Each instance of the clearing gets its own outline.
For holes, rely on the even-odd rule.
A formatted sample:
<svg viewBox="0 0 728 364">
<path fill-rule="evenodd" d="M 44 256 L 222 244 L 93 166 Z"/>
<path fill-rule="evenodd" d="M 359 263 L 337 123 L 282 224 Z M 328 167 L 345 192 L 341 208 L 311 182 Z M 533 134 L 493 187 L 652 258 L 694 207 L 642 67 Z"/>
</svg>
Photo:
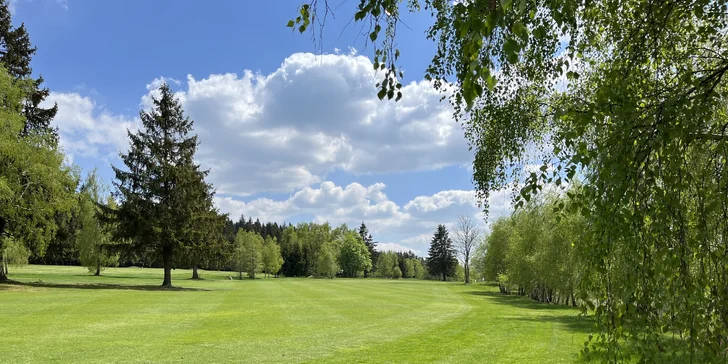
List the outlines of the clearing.
<svg viewBox="0 0 728 364">
<path fill-rule="evenodd" d="M 280 278 L 229 280 L 236 273 L 201 271 L 202 281 L 190 281 L 191 271 L 178 269 L 173 272 L 174 291 L 159 289 L 163 270 L 147 268 L 109 268 L 99 277 L 90 276 L 83 267 L 27 266 L 10 270 L 10 278 L 20 283 L 0 285 L 0 330 L 3 334 L 0 356 L 1 362 L 151 362 L 155 363 L 186 362 L 212 363 L 225 362 L 338 362 L 567 363 L 578 361 L 577 354 L 591 327 L 590 320 L 579 317 L 577 309 L 536 303 L 525 298 L 501 295 L 491 286 L 416 280 Z"/>
</svg>

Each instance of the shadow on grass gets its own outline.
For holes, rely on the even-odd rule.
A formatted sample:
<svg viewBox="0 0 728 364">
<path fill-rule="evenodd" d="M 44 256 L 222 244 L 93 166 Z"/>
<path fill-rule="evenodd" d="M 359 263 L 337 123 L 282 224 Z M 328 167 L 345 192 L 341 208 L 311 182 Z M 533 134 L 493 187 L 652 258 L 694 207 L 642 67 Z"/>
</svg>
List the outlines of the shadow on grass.
<svg viewBox="0 0 728 364">
<path fill-rule="evenodd" d="M 211 291 L 207 289 L 179 287 L 167 287 L 147 285 L 127 285 L 105 284 L 71 284 L 51 283 L 29 282 L 7 281 L 5 285 L 21 286 L 43 288 L 74 289 L 108 290 L 126 290 L 149 291 Z"/>
<path fill-rule="evenodd" d="M 586 317 L 579 315 L 574 307 L 537 302 L 525 297 L 514 295 L 508 295 L 490 291 L 470 291 L 469 294 L 486 297 L 492 302 L 528 310 L 534 310 L 542 312 L 540 313 L 551 312 L 555 315 L 542 315 L 513 317 L 508 320 L 528 322 L 547 322 L 554 323 L 565 326 L 569 331 L 583 333 L 589 333 L 593 332 L 593 326 L 594 322 L 590 317 Z"/>
<path fill-rule="evenodd" d="M 474 295 L 487 297 L 492 301 L 497 303 L 506 304 L 520 308 L 532 310 L 557 310 L 555 311 L 564 310 L 574 310 L 574 307 L 563 305 L 550 304 L 534 301 L 527 297 L 515 295 L 509 295 L 491 291 L 470 291 L 469 294 Z"/>
</svg>

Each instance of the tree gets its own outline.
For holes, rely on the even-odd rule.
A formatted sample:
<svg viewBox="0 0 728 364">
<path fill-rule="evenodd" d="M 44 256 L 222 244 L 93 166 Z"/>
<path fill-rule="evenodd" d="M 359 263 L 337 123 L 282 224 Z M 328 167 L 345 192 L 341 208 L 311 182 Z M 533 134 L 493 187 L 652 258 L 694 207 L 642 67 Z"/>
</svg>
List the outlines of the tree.
<svg viewBox="0 0 728 364">
<path fill-rule="evenodd" d="M 443 281 L 446 281 L 447 277 L 452 277 L 456 274 L 457 260 L 455 257 L 455 252 L 448 231 L 444 225 L 439 225 L 433 237 L 429 251 L 429 255 L 427 259 L 427 266 L 430 274 L 436 277 L 441 276 Z"/>
<path fill-rule="evenodd" d="M 367 247 L 361 239 L 360 236 L 353 232 L 349 232 L 343 236 L 340 242 L 340 248 L 339 263 L 341 268 L 344 272 L 345 276 L 350 277 L 355 277 L 361 272 L 371 269 L 371 261 Z"/>
<path fill-rule="evenodd" d="M 458 218 L 455 229 L 455 247 L 463 263 L 464 275 L 464 280 L 465 284 L 470 283 L 470 270 L 471 256 L 476 248 L 480 238 L 480 229 L 474 219 L 470 216 L 465 215 Z"/>
<path fill-rule="evenodd" d="M 114 167 L 116 195 L 120 202 L 118 209 L 105 209 L 106 221 L 114 226 L 114 231 L 116 239 L 129 239 L 132 249 L 153 253 L 156 259 L 161 259 L 164 269 L 163 287 L 172 287 L 171 271 L 176 261 L 184 257 L 185 249 L 207 232 L 207 226 L 197 227 L 200 217 L 211 217 L 210 202 L 213 194 L 212 187 L 203 180 L 209 171 L 202 171 L 193 159 L 198 146 L 197 136 L 189 136 L 193 128 L 193 121 L 186 117 L 180 104 L 174 97 L 168 85 L 164 84 L 159 89 L 161 96 L 153 99 L 153 108 L 147 111 L 141 110 L 140 115 L 143 127 L 135 133 L 129 132 L 130 146 L 128 153 L 120 155 L 127 170 Z"/>
<path fill-rule="evenodd" d="M 34 133 L 24 134 L 23 102 L 33 90 L 29 80 L 15 80 L 4 68 L 0 69 L 0 236 L 10 237 L 16 242 L 21 243 L 33 253 L 43 257 L 46 248 L 57 230 L 55 214 L 68 212 L 75 203 L 75 190 L 76 186 L 71 169 L 63 164 L 64 155 L 55 147 L 48 147 L 48 136 Z M 0 281 L 7 280 L 6 265 L 0 261 Z M 4 250 L 5 246 L 0 246 L 0 251 Z M 0 244 L 4 244 L 6 240 L 2 239 Z"/>
<path fill-rule="evenodd" d="M 81 263 L 97 276 L 101 275 L 101 270 L 106 267 L 116 265 L 119 257 L 118 253 L 113 253 L 107 248 L 111 241 L 111 233 L 99 222 L 99 216 L 101 212 L 99 205 L 107 203 L 111 209 L 115 208 L 115 202 L 109 195 L 106 202 L 103 197 L 107 192 L 103 183 L 99 178 L 95 168 L 88 174 L 85 182 L 81 187 L 79 198 L 79 216 L 80 228 L 76 237 L 76 245 L 78 250 Z"/>
<path fill-rule="evenodd" d="M 283 263 L 283 259 L 281 255 L 280 246 L 279 246 L 275 237 L 269 236 L 265 238 L 264 243 L 262 257 L 263 264 L 263 268 L 268 275 L 272 274 L 277 275 L 281 268 Z"/>
<path fill-rule="evenodd" d="M 23 244 L 7 237 L 0 237 L 0 239 L 5 240 L 2 244 L 4 250 L 0 254 L 3 257 L 1 263 L 5 265 L 1 268 L 7 273 L 9 270 L 9 266 L 19 267 L 27 264 L 30 252 Z"/>
<path fill-rule="evenodd" d="M 242 230 L 237 233 L 235 244 L 235 251 L 233 255 L 234 266 L 235 266 L 240 275 L 240 279 L 242 279 L 242 273 L 245 272 L 248 274 L 249 278 L 254 279 L 256 275 L 263 267 L 263 258 L 262 260 L 263 246 L 264 242 L 261 236 L 253 231 L 248 232 Z"/>
<path fill-rule="evenodd" d="M 372 236 L 364 222 L 362 221 L 361 225 L 358 232 L 362 240 L 367 247 L 370 255 L 371 260 L 373 264 L 371 269 L 372 271 L 376 270 L 376 262 L 378 261 L 377 257 L 378 253 L 376 249 L 377 242 L 374 241 Z M 364 271 L 365 277 L 367 277 L 370 272 L 368 271 Z"/>
<path fill-rule="evenodd" d="M 721 253 L 728 249 L 726 209 L 726 94 L 728 63 L 725 33 L 728 21 L 725 1 L 577 0 L 493 1 L 489 0 L 457 1 L 407 1 L 410 10 L 426 9 L 435 20 L 426 35 L 438 45 L 425 77 L 442 90 L 452 90 L 456 116 L 465 118 L 465 132 L 475 152 L 474 177 L 477 192 L 487 209 L 488 194 L 521 179 L 523 187 L 513 202 L 520 208 L 549 182 L 558 185 L 584 182 L 583 189 L 571 194 L 572 206 L 588 220 L 587 240 L 577 245 L 588 272 L 580 284 L 580 296 L 599 307 L 584 306 L 599 313 L 596 318 L 598 334 L 592 336 L 584 353 L 604 350 L 609 361 L 623 358 L 624 348 L 635 348 L 637 360 L 661 362 L 681 353 L 693 360 L 708 362 L 725 360 L 724 344 L 728 339 L 728 321 L 720 308 L 728 304 L 727 276 Z M 378 97 L 401 98 L 397 61 L 402 57 L 394 45 L 404 1 L 362 0 L 353 18 L 371 25 L 369 37 L 375 44 L 374 68 L 387 69 Z M 326 1 L 311 1 L 301 7 L 298 18 L 288 23 L 303 32 L 328 9 Z M 526 146 L 546 142 L 554 148 L 542 148 L 534 158 Z M 535 161 L 544 164 L 537 170 L 525 171 Z"/>
<path fill-rule="evenodd" d="M 413 259 L 413 277 L 419 279 L 423 279 L 425 276 L 425 268 L 422 263 L 423 262 L 419 259 Z"/>
<path fill-rule="evenodd" d="M 53 148 L 57 147 L 58 137 L 57 130 L 50 124 L 57 112 L 57 105 L 47 109 L 38 106 L 49 96 L 49 89 L 40 87 L 44 80 L 42 76 L 32 80 L 32 69 L 30 65 L 32 58 L 37 49 L 31 44 L 30 39 L 24 24 L 14 29 L 11 23 L 11 15 L 7 0 L 0 0 L 0 61 L 6 68 L 9 74 L 16 79 L 25 79 L 29 81 L 29 87 L 28 94 L 23 103 L 23 114 L 25 118 L 25 123 L 21 135 L 37 134 L 43 136 L 42 140 L 48 147 Z"/>
<path fill-rule="evenodd" d="M 335 277 L 339 269 L 337 262 L 338 251 L 334 243 L 328 242 L 323 246 L 318 262 L 317 266 L 316 271 L 319 276 L 326 277 L 332 279 Z"/>
</svg>

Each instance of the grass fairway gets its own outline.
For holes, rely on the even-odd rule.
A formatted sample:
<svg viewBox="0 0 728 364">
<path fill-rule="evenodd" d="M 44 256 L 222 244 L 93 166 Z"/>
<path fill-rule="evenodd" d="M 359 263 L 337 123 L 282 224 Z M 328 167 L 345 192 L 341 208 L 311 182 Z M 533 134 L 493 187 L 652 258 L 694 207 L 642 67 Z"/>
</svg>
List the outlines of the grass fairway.
<svg viewBox="0 0 728 364">
<path fill-rule="evenodd" d="M 285 279 L 228 280 L 229 272 L 202 272 L 203 281 L 190 281 L 191 271 L 174 270 L 173 284 L 183 289 L 172 291 L 157 290 L 162 280 L 162 271 L 157 269 L 115 268 L 104 271 L 102 277 L 89 276 L 82 267 L 29 266 L 10 270 L 10 279 L 28 284 L 0 284 L 0 331 L 4 335 L 0 349 L 0 362 L 86 363 L 111 362 L 184 363 L 263 362 L 334 362 L 567 363 L 577 361 L 577 354 L 592 324 L 574 309 L 534 303 L 524 298 L 499 295 L 494 287 L 428 281 L 363 279 Z"/>
</svg>

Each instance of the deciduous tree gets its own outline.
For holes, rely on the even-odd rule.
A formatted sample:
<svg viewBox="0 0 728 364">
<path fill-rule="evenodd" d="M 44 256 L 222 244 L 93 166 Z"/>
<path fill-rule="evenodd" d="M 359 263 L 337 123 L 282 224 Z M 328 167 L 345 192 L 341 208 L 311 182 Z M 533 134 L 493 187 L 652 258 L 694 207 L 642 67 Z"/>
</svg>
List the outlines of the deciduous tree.
<svg viewBox="0 0 728 364">
<path fill-rule="evenodd" d="M 71 168 L 63 164 L 64 155 L 49 140 L 49 135 L 34 133 L 23 133 L 25 125 L 23 113 L 24 102 L 34 90 L 30 81 L 25 79 L 15 80 L 4 68 L 0 68 L 0 236 L 9 236 L 15 241 L 21 243 L 32 252 L 42 257 L 57 228 L 55 214 L 68 212 L 75 203 L 75 194 L 76 182 L 71 172 Z M 0 262 L 0 281 L 7 280 L 4 262 Z M 4 246 L 0 246 L 0 251 L 4 250 Z"/>
<path fill-rule="evenodd" d="M 361 239 L 359 235 L 353 232 L 349 232 L 343 236 L 339 244 L 340 248 L 339 263 L 341 268 L 347 277 L 356 277 L 361 273 L 371 268 L 371 261 L 367 247 Z"/>
<path fill-rule="evenodd" d="M 111 240 L 111 234 L 106 227 L 102 225 L 99 219 L 101 210 L 99 206 L 106 203 L 110 209 L 115 209 L 115 203 L 109 194 L 108 190 L 98 176 L 95 168 L 88 175 L 80 190 L 79 197 L 79 219 L 80 227 L 76 237 L 76 243 L 81 263 L 97 276 L 101 275 L 101 270 L 107 267 L 116 265 L 119 257 L 118 252 L 113 252 L 109 247 Z"/>
<path fill-rule="evenodd" d="M 455 227 L 455 247 L 463 263 L 464 275 L 464 283 L 470 283 L 470 269 L 471 257 L 476 248 L 479 241 L 481 233 L 477 223 L 472 216 L 465 215 L 459 217 Z"/>
</svg>

